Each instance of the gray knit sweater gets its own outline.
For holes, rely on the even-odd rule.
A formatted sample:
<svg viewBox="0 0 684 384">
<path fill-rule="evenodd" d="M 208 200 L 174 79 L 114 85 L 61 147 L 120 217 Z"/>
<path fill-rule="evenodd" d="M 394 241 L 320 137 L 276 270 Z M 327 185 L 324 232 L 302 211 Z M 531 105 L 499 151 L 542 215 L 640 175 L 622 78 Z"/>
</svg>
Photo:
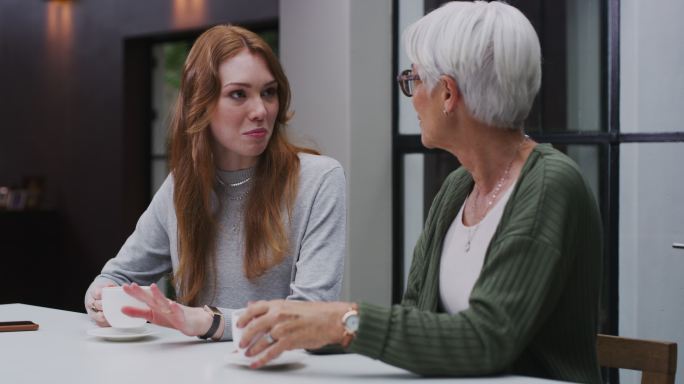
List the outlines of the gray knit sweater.
<svg viewBox="0 0 684 384">
<path fill-rule="evenodd" d="M 225 316 L 226 325 L 223 340 L 232 339 L 230 319 L 231 310 L 245 307 L 249 301 L 279 299 L 331 301 L 338 299 L 341 289 L 346 249 L 346 217 L 345 176 L 342 168 L 337 161 L 328 157 L 300 153 L 299 187 L 289 228 L 290 254 L 279 264 L 273 267 L 255 281 L 249 281 L 243 271 L 244 237 L 241 226 L 242 207 L 245 201 L 244 197 L 252 186 L 251 182 L 234 187 L 228 186 L 250 177 L 254 169 L 229 172 L 219 171 L 217 175 L 223 183 L 216 186 L 222 209 L 218 222 L 219 234 L 216 245 L 216 285 L 211 281 L 206 282 L 201 299 L 201 303 L 220 307 Z M 136 282 L 142 286 L 157 282 L 163 275 L 178 269 L 178 252 L 177 223 L 173 201 L 173 177 L 169 175 L 138 222 L 136 227 L 115 258 L 109 260 L 91 286 L 101 281 L 111 281 L 120 284 Z"/>
</svg>

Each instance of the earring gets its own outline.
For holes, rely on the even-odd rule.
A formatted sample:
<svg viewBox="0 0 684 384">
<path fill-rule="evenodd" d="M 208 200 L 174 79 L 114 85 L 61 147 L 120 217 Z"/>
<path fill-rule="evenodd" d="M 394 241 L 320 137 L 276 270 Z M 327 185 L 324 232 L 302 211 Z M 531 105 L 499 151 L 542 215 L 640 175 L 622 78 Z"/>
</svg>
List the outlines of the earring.
<svg viewBox="0 0 684 384">
<path fill-rule="evenodd" d="M 448 117 L 449 116 L 449 112 L 445 109 L 444 108 L 442 112 L 445 117 Z"/>
</svg>

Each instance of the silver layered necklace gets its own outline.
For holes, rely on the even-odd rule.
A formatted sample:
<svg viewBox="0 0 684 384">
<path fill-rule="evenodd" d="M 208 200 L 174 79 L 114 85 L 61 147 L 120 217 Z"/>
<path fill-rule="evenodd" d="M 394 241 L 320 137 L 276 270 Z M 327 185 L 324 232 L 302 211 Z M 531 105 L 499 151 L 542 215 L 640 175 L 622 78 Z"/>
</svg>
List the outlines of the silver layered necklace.
<svg viewBox="0 0 684 384">
<path fill-rule="evenodd" d="M 484 211 L 480 216 L 476 225 L 469 227 L 465 247 L 465 252 L 468 253 L 471 247 L 471 243 L 475 236 L 482 222 L 496 200 L 509 177 L 510 171 L 518 153 L 529 136 L 525 135 L 517 147 L 503 174 L 491 192 L 484 196 L 492 195 L 487 200 Z M 477 183 L 466 199 L 466 203 L 471 199 L 471 206 L 475 213 L 479 212 L 479 207 L 475 195 L 480 193 Z"/>
<path fill-rule="evenodd" d="M 234 222 L 231 228 L 232 232 L 236 233 L 240 232 L 241 224 L 242 226 L 244 206 L 242 200 L 249 195 L 249 189 L 243 193 L 236 196 L 227 195 L 229 200 L 238 201 L 237 219 Z M 246 184 L 250 182 L 252 178 L 251 175 L 243 180 L 232 183 L 226 183 L 216 174 L 216 180 L 223 188 L 227 193 L 232 188 L 236 188 Z"/>
<path fill-rule="evenodd" d="M 233 188 L 243 185 L 247 183 L 251 180 L 251 176 L 250 176 L 243 180 L 233 183 L 226 184 L 217 174 L 216 178 L 218 183 L 224 187 L 228 187 Z"/>
<path fill-rule="evenodd" d="M 234 183 L 230 183 L 226 184 L 218 175 L 216 175 L 216 179 L 219 184 L 225 189 L 223 190 L 229 191 L 229 188 L 235 188 L 243 185 L 251 181 L 251 176 L 248 177 L 243 180 Z M 250 192 L 249 191 L 237 196 L 229 196 L 228 198 L 231 200 L 241 200 L 245 198 L 248 194 Z"/>
</svg>

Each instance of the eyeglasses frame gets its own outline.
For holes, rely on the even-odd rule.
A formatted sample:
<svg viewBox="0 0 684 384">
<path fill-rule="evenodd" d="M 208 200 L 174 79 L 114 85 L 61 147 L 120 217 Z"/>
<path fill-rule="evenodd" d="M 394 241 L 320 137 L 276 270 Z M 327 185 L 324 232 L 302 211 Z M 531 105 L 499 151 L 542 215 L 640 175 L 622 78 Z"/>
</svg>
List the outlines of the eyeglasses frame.
<svg viewBox="0 0 684 384">
<path fill-rule="evenodd" d="M 402 92 L 405 96 L 409 97 L 413 97 L 413 90 L 415 86 L 413 82 L 421 80 L 418 74 L 414 74 L 412 69 L 406 69 L 401 72 L 397 77 L 397 81 Z"/>
</svg>

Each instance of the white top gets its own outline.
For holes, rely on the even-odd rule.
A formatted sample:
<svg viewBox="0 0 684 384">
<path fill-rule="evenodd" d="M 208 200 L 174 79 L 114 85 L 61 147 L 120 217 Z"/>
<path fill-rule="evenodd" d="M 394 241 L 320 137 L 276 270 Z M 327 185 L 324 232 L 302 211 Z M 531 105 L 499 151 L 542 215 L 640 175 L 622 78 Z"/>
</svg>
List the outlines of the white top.
<svg viewBox="0 0 684 384">
<path fill-rule="evenodd" d="M 134 384 L 165 383 L 222 384 L 239 383 L 262 384 L 295 384 L 360 383 L 369 381 L 376 384 L 391 383 L 449 383 L 466 384 L 495 383 L 510 384 L 551 383 L 555 381 L 521 376 L 505 376 L 474 378 L 425 378 L 361 355 L 351 354 L 319 356 L 307 355 L 297 363 L 270 369 L 254 370 L 228 362 L 228 357 L 234 349 L 232 342 L 206 342 L 171 329 L 148 325 L 151 335 L 137 340 L 123 341 L 109 341 L 88 335 L 88 331 L 97 328 L 85 314 L 19 304 L 0 305 L 0 321 L 29 320 L 39 324 L 39 330 L 22 332 L 0 332 L 0 383 Z"/>
<path fill-rule="evenodd" d="M 440 264 L 440 278 L 439 285 L 441 304 L 448 313 L 456 313 L 468 308 L 470 294 L 475 283 L 480 274 L 488 247 L 502 216 L 504 209 L 514 186 L 510 186 L 500 199 L 478 224 L 468 227 L 464 225 L 462 217 L 465 201 L 453 222 L 449 228 L 444 240 Z M 467 244 L 470 238 L 470 249 L 466 252 Z"/>
</svg>

